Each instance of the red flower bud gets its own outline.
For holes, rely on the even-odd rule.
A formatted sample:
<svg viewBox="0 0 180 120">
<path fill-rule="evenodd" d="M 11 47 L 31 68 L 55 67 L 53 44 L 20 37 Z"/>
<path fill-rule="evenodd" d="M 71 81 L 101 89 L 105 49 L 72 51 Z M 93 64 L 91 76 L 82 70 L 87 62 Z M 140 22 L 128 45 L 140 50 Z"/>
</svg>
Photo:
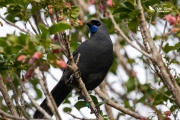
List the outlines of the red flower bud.
<svg viewBox="0 0 180 120">
<path fill-rule="evenodd" d="M 137 72 L 133 70 L 131 73 L 132 76 L 135 77 L 137 76 Z"/>
<path fill-rule="evenodd" d="M 9 83 L 13 80 L 8 76 L 6 78 L 6 82 Z"/>
<path fill-rule="evenodd" d="M 78 19 L 78 23 L 81 27 L 83 24 L 83 22 L 79 20 Z"/>
<path fill-rule="evenodd" d="M 53 13 L 53 9 L 51 8 L 49 9 L 48 10 L 49 14 L 52 15 Z"/>
<path fill-rule="evenodd" d="M 24 55 L 20 55 L 17 59 L 18 62 L 21 62 L 26 59 L 26 56 Z"/>
<path fill-rule="evenodd" d="M 175 33 L 179 31 L 179 28 L 174 28 L 176 27 L 172 28 L 171 32 L 172 30 L 172 33 Z"/>
<path fill-rule="evenodd" d="M 32 57 L 34 59 L 38 60 L 42 57 L 42 53 L 40 52 L 35 52 Z"/>
<path fill-rule="evenodd" d="M 56 64 L 59 66 L 63 69 L 64 69 L 68 66 L 67 65 L 63 60 L 56 60 Z"/>
<path fill-rule="evenodd" d="M 173 25 L 176 24 L 176 17 L 175 17 L 170 14 L 167 15 L 163 18 L 171 24 L 169 25 Z"/>
<path fill-rule="evenodd" d="M 171 116 L 171 111 L 166 111 L 165 110 L 164 115 L 169 116 Z"/>
<path fill-rule="evenodd" d="M 47 8 L 50 9 L 52 8 L 52 5 L 48 5 Z"/>
<path fill-rule="evenodd" d="M 112 6 L 113 5 L 113 1 L 111 0 L 107 0 L 106 4 L 107 2 L 107 5 Z"/>
<path fill-rule="evenodd" d="M 95 4 L 95 0 L 90 0 L 89 3 L 90 4 L 94 5 Z"/>
<path fill-rule="evenodd" d="M 66 7 L 71 10 L 71 4 L 67 2 L 65 3 L 65 7 Z"/>
<path fill-rule="evenodd" d="M 60 15 L 58 18 L 58 21 L 62 21 L 63 19 L 62 15 L 61 17 Z"/>
</svg>

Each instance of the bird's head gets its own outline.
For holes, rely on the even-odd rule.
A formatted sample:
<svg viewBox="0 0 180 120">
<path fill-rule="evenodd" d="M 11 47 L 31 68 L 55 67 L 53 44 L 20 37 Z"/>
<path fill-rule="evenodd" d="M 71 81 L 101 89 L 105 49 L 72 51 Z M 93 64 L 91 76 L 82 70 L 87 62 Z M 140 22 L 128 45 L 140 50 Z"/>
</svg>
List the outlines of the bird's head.
<svg viewBox="0 0 180 120">
<path fill-rule="evenodd" d="M 86 23 L 89 28 L 91 33 L 96 33 L 98 31 L 98 27 L 102 25 L 102 23 L 100 21 L 96 20 L 92 20 Z"/>
</svg>

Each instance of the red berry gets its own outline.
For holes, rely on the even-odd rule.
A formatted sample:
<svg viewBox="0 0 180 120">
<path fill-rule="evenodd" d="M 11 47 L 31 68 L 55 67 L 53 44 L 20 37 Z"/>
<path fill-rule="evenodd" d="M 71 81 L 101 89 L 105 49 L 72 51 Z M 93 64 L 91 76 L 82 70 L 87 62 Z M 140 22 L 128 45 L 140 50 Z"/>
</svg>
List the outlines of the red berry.
<svg viewBox="0 0 180 120">
<path fill-rule="evenodd" d="M 90 4 L 94 5 L 95 4 L 95 0 L 90 0 L 89 3 Z"/>
<path fill-rule="evenodd" d="M 137 72 L 133 70 L 131 73 L 132 76 L 135 77 L 137 76 Z"/>
<path fill-rule="evenodd" d="M 61 51 L 61 49 L 59 48 L 52 50 L 52 53 L 60 53 Z"/>
<path fill-rule="evenodd" d="M 113 1 L 111 0 L 107 0 L 107 5 L 112 6 L 113 5 Z"/>
<path fill-rule="evenodd" d="M 65 7 L 66 7 L 71 10 L 71 4 L 67 2 L 65 3 Z"/>
<path fill-rule="evenodd" d="M 26 56 L 24 55 L 20 55 L 17 59 L 18 62 L 21 62 L 26 59 Z"/>
<path fill-rule="evenodd" d="M 25 75 L 25 79 L 29 79 L 32 75 L 33 73 L 33 69 L 31 68 L 29 68 L 26 73 Z"/>
<path fill-rule="evenodd" d="M 171 32 L 172 30 L 172 33 L 175 33 L 179 31 L 179 28 L 173 27 L 175 28 L 172 28 Z"/>
<path fill-rule="evenodd" d="M 79 20 L 78 19 L 78 23 L 81 27 L 83 24 L 83 22 Z"/>
<path fill-rule="evenodd" d="M 53 9 L 51 7 L 48 11 L 51 16 L 53 13 Z"/>
<path fill-rule="evenodd" d="M 58 21 L 62 21 L 63 19 L 62 15 L 61 17 L 60 15 L 58 18 Z"/>
<path fill-rule="evenodd" d="M 169 25 L 173 25 L 176 24 L 176 17 L 175 17 L 170 14 L 167 15 L 163 18 L 171 24 Z"/>
<path fill-rule="evenodd" d="M 169 116 L 171 115 L 171 111 L 166 111 L 165 110 L 164 115 Z"/>
<path fill-rule="evenodd" d="M 48 9 L 52 8 L 52 5 L 48 5 L 47 7 Z"/>
<path fill-rule="evenodd" d="M 147 118 L 143 117 L 141 117 L 140 120 L 147 120 Z"/>
<path fill-rule="evenodd" d="M 9 83 L 13 80 L 8 76 L 6 78 L 6 82 Z"/>
<path fill-rule="evenodd" d="M 177 24 L 178 23 L 180 23 L 180 15 L 179 13 L 176 17 Z"/>
<path fill-rule="evenodd" d="M 68 66 L 67 65 L 63 60 L 56 60 L 56 64 L 59 66 L 63 69 L 64 69 Z"/>
<path fill-rule="evenodd" d="M 40 52 L 35 52 L 32 57 L 34 59 L 38 60 L 42 57 L 42 53 Z"/>
</svg>

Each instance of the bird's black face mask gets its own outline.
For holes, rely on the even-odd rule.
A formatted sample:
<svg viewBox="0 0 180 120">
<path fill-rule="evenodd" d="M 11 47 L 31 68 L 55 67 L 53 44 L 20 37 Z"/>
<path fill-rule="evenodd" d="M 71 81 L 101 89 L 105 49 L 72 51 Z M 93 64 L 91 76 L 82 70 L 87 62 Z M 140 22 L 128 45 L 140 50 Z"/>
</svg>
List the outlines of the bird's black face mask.
<svg viewBox="0 0 180 120">
<path fill-rule="evenodd" d="M 98 31 L 98 27 L 101 26 L 101 22 L 100 22 L 96 20 L 92 20 L 86 23 L 87 24 L 89 28 L 91 33 L 96 33 Z"/>
</svg>

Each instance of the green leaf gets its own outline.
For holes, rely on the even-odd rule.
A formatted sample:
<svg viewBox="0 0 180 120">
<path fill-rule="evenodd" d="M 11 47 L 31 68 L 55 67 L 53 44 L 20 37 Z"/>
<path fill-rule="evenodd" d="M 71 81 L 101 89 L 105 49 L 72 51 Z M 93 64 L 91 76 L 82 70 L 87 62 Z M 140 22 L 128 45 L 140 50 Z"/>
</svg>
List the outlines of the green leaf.
<svg viewBox="0 0 180 120">
<path fill-rule="evenodd" d="M 134 82 L 134 78 L 133 77 L 129 77 L 129 79 L 125 84 L 126 87 L 128 92 L 133 91 L 135 88 Z"/>
<path fill-rule="evenodd" d="M 67 107 L 66 107 L 62 110 L 65 112 L 71 112 L 73 110 L 71 108 Z"/>
<path fill-rule="evenodd" d="M 138 21 L 135 17 L 135 19 L 133 19 L 130 21 L 129 21 L 128 25 L 129 29 L 136 33 L 138 28 Z"/>
<path fill-rule="evenodd" d="M 128 13 L 132 11 L 124 7 L 120 7 L 120 8 L 115 9 L 113 13 L 113 14 L 120 13 Z"/>
<path fill-rule="evenodd" d="M 155 98 L 153 104 L 154 105 L 163 104 L 164 101 L 163 96 L 162 94 L 158 94 Z"/>
<path fill-rule="evenodd" d="M 97 100 L 96 96 L 92 95 L 90 95 L 94 103 L 94 104 L 98 104 L 98 100 Z"/>
<path fill-rule="evenodd" d="M 133 10 L 134 8 L 133 4 L 130 0 L 129 2 L 125 2 L 124 5 L 129 9 Z"/>
<path fill-rule="evenodd" d="M 48 30 L 44 25 L 40 23 L 39 25 L 38 23 L 38 26 L 41 31 L 43 35 L 48 35 L 49 31 Z"/>
<path fill-rule="evenodd" d="M 59 22 L 58 23 L 53 25 L 49 28 L 49 32 L 51 35 L 57 33 L 57 32 L 61 32 L 68 29 L 71 29 L 71 25 L 67 22 L 63 21 Z"/>
<path fill-rule="evenodd" d="M 0 46 L 0 53 L 3 53 L 4 51 L 3 47 Z"/>
<path fill-rule="evenodd" d="M 71 15 L 72 18 L 77 18 L 79 16 L 81 8 L 78 6 L 72 6 L 72 10 Z"/>
<path fill-rule="evenodd" d="M 174 46 L 170 46 L 168 42 L 163 48 L 162 48 L 165 53 L 167 53 L 172 50 L 174 50 Z"/>
<path fill-rule="evenodd" d="M 86 102 L 84 101 L 79 101 L 73 106 L 78 110 L 79 110 L 84 107 L 86 107 Z"/>
</svg>

